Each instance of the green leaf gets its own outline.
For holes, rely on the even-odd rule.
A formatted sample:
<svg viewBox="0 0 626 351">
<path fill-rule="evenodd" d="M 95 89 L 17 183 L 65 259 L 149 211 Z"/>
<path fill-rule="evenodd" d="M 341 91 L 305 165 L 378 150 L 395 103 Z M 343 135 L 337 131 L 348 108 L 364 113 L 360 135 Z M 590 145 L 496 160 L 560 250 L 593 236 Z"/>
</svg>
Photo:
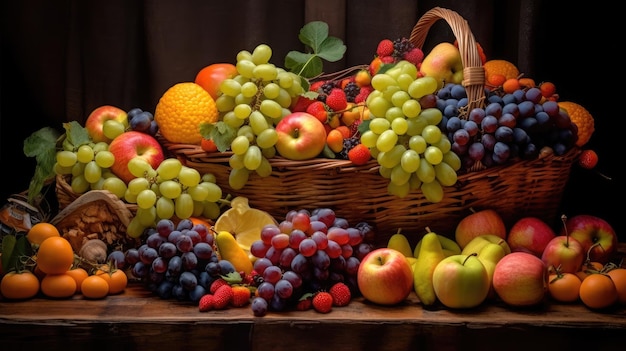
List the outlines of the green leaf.
<svg viewBox="0 0 626 351">
<path fill-rule="evenodd" d="M 70 122 L 62 124 L 66 131 L 66 137 L 76 148 L 84 144 L 88 144 L 92 141 L 86 129 L 76 121 L 72 121 Z"/>
<path fill-rule="evenodd" d="M 286 56 L 284 65 L 286 69 L 305 78 L 312 78 L 320 75 L 323 71 L 322 59 L 330 62 L 334 62 L 340 60 L 346 52 L 346 48 L 341 39 L 334 37 L 329 37 L 328 25 L 324 22 L 320 21 L 314 21 L 304 25 L 299 34 L 299 40 L 313 52 L 306 52 L 290 51 Z"/>
<path fill-rule="evenodd" d="M 1 249 L 2 255 L 1 255 L 3 271 L 6 273 L 14 269 L 15 268 L 16 254 L 14 258 L 14 250 L 16 243 L 16 237 L 13 235 L 7 235 L 2 238 L 2 244 Z"/>
<path fill-rule="evenodd" d="M 55 177 L 54 166 L 56 162 L 56 144 L 59 137 L 60 133 L 54 129 L 49 127 L 45 127 L 33 133 L 24 140 L 23 151 L 26 156 L 35 158 L 36 164 L 34 174 L 29 184 L 28 195 L 28 201 L 31 205 L 35 203 L 35 198 L 40 194 L 45 182 Z"/>
<path fill-rule="evenodd" d="M 320 45 L 328 36 L 329 32 L 329 28 L 326 22 L 319 21 L 313 21 L 305 25 L 301 30 L 299 36 L 300 41 L 304 44 L 312 48 L 314 52 L 319 52 Z"/>
<path fill-rule="evenodd" d="M 318 51 L 318 56 L 323 59 L 330 62 L 335 62 L 341 60 L 346 52 L 347 48 L 339 38 L 329 37 L 322 42 Z"/>
<path fill-rule="evenodd" d="M 210 138 L 214 141 L 217 148 L 220 152 L 224 152 L 229 150 L 231 144 L 237 135 L 236 129 L 230 126 L 222 121 L 218 121 L 214 126 L 210 133 Z"/>
<path fill-rule="evenodd" d="M 367 131 L 369 130 L 369 126 L 371 122 L 371 119 L 367 120 L 364 120 L 359 124 L 357 128 L 360 135 L 362 135 Z"/>
</svg>

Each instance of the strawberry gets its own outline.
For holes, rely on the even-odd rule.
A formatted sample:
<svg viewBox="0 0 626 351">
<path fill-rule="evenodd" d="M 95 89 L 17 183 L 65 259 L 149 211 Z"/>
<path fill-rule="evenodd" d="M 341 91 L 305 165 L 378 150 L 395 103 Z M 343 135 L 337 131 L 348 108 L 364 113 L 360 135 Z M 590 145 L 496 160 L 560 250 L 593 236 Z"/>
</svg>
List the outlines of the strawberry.
<svg viewBox="0 0 626 351">
<path fill-rule="evenodd" d="M 305 112 L 308 106 L 317 100 L 307 98 L 303 96 L 299 96 L 295 104 L 291 110 L 293 111 L 291 112 Z"/>
<path fill-rule="evenodd" d="M 209 288 L 210 293 L 214 294 L 220 286 L 224 285 L 228 285 L 227 281 L 222 278 L 218 278 L 212 282 L 210 287 Z"/>
<path fill-rule="evenodd" d="M 362 165 L 367 163 L 371 158 L 371 153 L 369 148 L 362 144 L 358 144 L 349 151 L 348 152 L 348 158 L 353 164 L 358 165 Z"/>
<path fill-rule="evenodd" d="M 579 158 L 578 162 L 580 166 L 586 169 L 591 169 L 595 167 L 598 161 L 598 156 L 597 154 L 594 150 L 588 149 L 587 150 L 583 150 L 580 155 Z"/>
<path fill-rule="evenodd" d="M 233 296 L 232 297 L 231 305 L 235 307 L 242 307 L 250 303 L 251 293 L 249 288 L 245 286 L 241 285 L 237 285 L 232 287 Z"/>
<path fill-rule="evenodd" d="M 330 293 L 325 291 L 318 291 L 314 296 L 312 300 L 312 305 L 314 309 L 318 312 L 323 313 L 327 313 L 331 312 L 333 304 L 333 299 Z"/>
<path fill-rule="evenodd" d="M 314 92 L 318 92 L 318 90 L 320 90 L 322 86 L 323 85 L 327 82 L 322 80 L 320 81 L 318 81 L 311 83 L 309 90 Z"/>
<path fill-rule="evenodd" d="M 310 309 L 312 306 L 312 296 L 314 296 L 310 293 L 307 293 L 302 296 L 298 301 L 297 305 L 296 306 L 296 310 L 303 311 Z"/>
<path fill-rule="evenodd" d="M 215 299 L 213 295 L 211 294 L 204 294 L 199 301 L 199 311 L 201 312 L 205 312 L 209 311 L 213 309 L 215 305 Z"/>
<path fill-rule="evenodd" d="M 412 63 L 417 66 L 418 64 L 422 62 L 424 58 L 424 54 L 422 50 L 419 48 L 414 48 L 409 51 L 405 53 L 403 58 L 407 61 L 408 61 Z"/>
<path fill-rule="evenodd" d="M 379 43 L 377 47 L 376 54 L 380 57 L 390 56 L 393 54 L 394 50 L 394 45 L 392 41 L 388 39 L 384 39 L 379 42 Z"/>
<path fill-rule="evenodd" d="M 333 299 L 333 305 L 339 307 L 348 305 L 351 299 L 351 292 L 349 288 L 346 284 L 342 282 L 338 282 L 331 287 L 329 291 Z"/>
<path fill-rule="evenodd" d="M 213 295 L 215 300 L 214 307 L 216 309 L 224 309 L 230 304 L 233 299 L 233 288 L 227 284 L 223 284 L 217 289 Z"/>
<path fill-rule="evenodd" d="M 326 98 L 326 105 L 334 111 L 341 111 L 347 108 L 347 100 L 345 92 L 339 88 L 333 88 Z"/>
<path fill-rule="evenodd" d="M 306 112 L 314 116 L 323 123 L 326 123 L 328 119 L 328 112 L 323 102 L 319 101 L 316 101 L 312 103 L 307 107 Z"/>
</svg>

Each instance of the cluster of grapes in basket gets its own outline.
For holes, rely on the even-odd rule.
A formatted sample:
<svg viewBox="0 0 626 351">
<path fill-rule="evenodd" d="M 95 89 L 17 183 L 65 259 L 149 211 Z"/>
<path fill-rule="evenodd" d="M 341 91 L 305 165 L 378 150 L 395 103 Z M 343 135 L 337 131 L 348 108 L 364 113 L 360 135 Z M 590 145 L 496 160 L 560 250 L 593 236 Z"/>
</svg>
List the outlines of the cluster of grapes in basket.
<svg viewBox="0 0 626 351">
<path fill-rule="evenodd" d="M 444 114 L 439 126 L 452 142 L 452 149 L 462 160 L 464 170 L 496 166 L 517 158 L 522 159 L 536 159 L 545 147 L 557 155 L 563 155 L 575 145 L 577 134 L 576 125 L 572 123 L 566 111 L 560 109 L 556 101 L 544 98 L 540 89 L 536 87 L 516 90 L 512 93 L 502 95 L 495 92 L 488 92 L 484 108 L 477 107 L 467 111 L 467 95 L 464 87 L 457 84 L 447 84 L 436 93 L 437 98 L 436 106 Z"/>
<path fill-rule="evenodd" d="M 240 189 L 247 183 L 250 173 L 255 172 L 262 177 L 270 176 L 272 169 L 268 159 L 276 155 L 275 145 L 278 139 L 278 135 L 274 127 L 283 116 L 290 113 L 289 109 L 294 98 L 304 92 L 299 76 L 269 62 L 272 55 L 272 48 L 265 44 L 258 44 L 252 52 L 242 50 L 237 55 L 236 69 L 238 74 L 234 78 L 225 79 L 220 86 L 221 95 L 216 99 L 216 106 L 220 114 L 220 128 L 213 128 L 211 136 L 213 140 L 220 140 L 220 144 L 227 144 L 233 153 L 228 163 L 232 168 L 229 175 L 229 185 L 234 189 Z"/>
<path fill-rule="evenodd" d="M 254 263 L 254 270 L 263 278 L 258 287 L 252 306 L 254 315 L 261 316 L 268 311 L 283 311 L 295 307 L 303 296 L 323 290 L 327 290 L 337 282 L 343 282 L 350 288 L 353 297 L 358 293 L 357 274 L 361 259 L 374 248 L 363 239 L 370 236 L 373 228 L 364 221 L 352 226 L 345 219 L 337 216 L 333 210 L 328 208 L 317 208 L 311 211 L 305 210 L 293 210 L 288 212 L 284 220 L 278 225 L 271 224 L 264 227 L 261 232 L 260 238 L 251 244 L 250 253 L 257 258 Z"/>
</svg>

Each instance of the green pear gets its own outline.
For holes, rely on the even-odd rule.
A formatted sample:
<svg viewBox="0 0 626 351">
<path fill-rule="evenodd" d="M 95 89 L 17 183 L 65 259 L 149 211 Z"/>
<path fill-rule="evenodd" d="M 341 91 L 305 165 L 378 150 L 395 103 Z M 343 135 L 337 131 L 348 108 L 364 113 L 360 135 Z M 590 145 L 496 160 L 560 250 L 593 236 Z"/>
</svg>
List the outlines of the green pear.
<svg viewBox="0 0 626 351">
<path fill-rule="evenodd" d="M 394 234 L 389 238 L 388 242 L 387 247 L 394 249 L 404 254 L 405 257 L 413 257 L 413 251 L 409 242 L 406 236 L 399 232 Z"/>
<path fill-rule="evenodd" d="M 495 298 L 495 291 L 493 287 L 492 280 L 496 265 L 503 257 L 507 254 L 504 247 L 495 243 L 488 243 L 479 251 L 477 257 L 484 265 L 488 275 L 490 283 L 490 290 L 489 288 L 488 298 Z"/>
<path fill-rule="evenodd" d="M 442 246 L 437 234 L 433 232 L 429 232 L 422 237 L 419 254 L 415 261 L 413 270 L 414 276 L 414 289 L 421 303 L 425 306 L 429 306 L 435 303 L 437 298 L 433 286 L 433 273 L 438 263 L 442 261 L 445 257 Z"/>
<path fill-rule="evenodd" d="M 441 234 L 436 234 L 441 244 L 444 254 L 446 257 L 457 254 L 461 254 L 461 249 L 459 245 L 453 240 Z M 421 245 L 421 239 L 417 244 L 413 252 L 413 257 L 418 258 Z"/>
<path fill-rule="evenodd" d="M 463 247 L 462 252 L 464 254 L 478 253 L 486 246 L 492 243 L 500 245 L 504 250 L 505 254 L 511 253 L 511 249 L 509 245 L 506 240 L 501 237 L 497 235 L 489 234 L 483 234 L 477 236 L 473 238 Z"/>
</svg>

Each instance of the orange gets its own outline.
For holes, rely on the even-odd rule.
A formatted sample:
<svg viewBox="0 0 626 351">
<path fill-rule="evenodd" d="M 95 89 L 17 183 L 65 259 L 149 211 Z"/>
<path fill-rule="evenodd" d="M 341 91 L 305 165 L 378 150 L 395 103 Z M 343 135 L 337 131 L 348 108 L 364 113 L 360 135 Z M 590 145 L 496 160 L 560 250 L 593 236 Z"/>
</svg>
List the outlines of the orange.
<svg viewBox="0 0 626 351">
<path fill-rule="evenodd" d="M 75 279 L 71 275 L 64 273 L 60 274 L 48 274 L 42 279 L 41 284 L 41 290 L 43 294 L 49 297 L 56 298 L 68 298 L 72 296 L 76 293 L 77 288 L 77 284 Z"/>
<path fill-rule="evenodd" d="M 28 299 L 34 297 L 39 292 L 40 284 L 38 277 L 30 271 L 17 272 L 11 271 L 3 276 L 0 285 L 0 293 L 4 298 L 11 299 Z"/>
<path fill-rule="evenodd" d="M 74 252 L 70 242 L 66 239 L 59 236 L 57 237 L 53 236 L 44 240 L 38 248 L 36 258 L 37 266 L 44 274 L 62 274 L 69 270 L 74 261 Z"/>
<path fill-rule="evenodd" d="M 485 62 L 483 66 L 485 70 L 485 81 L 490 82 L 490 76 L 494 74 L 499 74 L 504 75 L 506 79 L 517 78 L 520 74 L 519 70 L 516 65 L 509 61 L 501 59 L 493 59 Z"/>
<path fill-rule="evenodd" d="M 618 293 L 618 302 L 621 304 L 626 304 L 626 268 L 615 268 L 607 272 L 607 273 L 611 278 L 615 286 Z"/>
<path fill-rule="evenodd" d="M 563 273 L 559 272 L 559 273 L 550 274 L 549 278 L 548 291 L 550 295 L 554 300 L 567 303 L 576 301 L 579 299 L 579 295 L 581 280 L 574 273 Z"/>
<path fill-rule="evenodd" d="M 45 239 L 52 236 L 60 236 L 59 230 L 53 224 L 45 222 L 39 222 L 32 226 L 28 231 L 26 237 L 28 241 L 32 244 L 40 245 L 43 241 Z"/>
<path fill-rule="evenodd" d="M 578 130 L 578 139 L 576 143 L 577 146 L 581 147 L 587 143 L 591 137 L 594 131 L 594 119 L 590 112 L 585 108 L 581 105 L 577 103 L 569 101 L 562 101 L 557 103 L 560 107 L 566 110 L 572 122 L 577 126 Z"/>
<path fill-rule="evenodd" d="M 111 272 L 103 271 L 100 270 L 95 274 L 107 281 L 109 287 L 108 294 L 112 294 L 110 295 L 121 293 L 127 286 L 128 282 L 128 278 L 126 274 L 123 270 L 115 269 Z"/>
<path fill-rule="evenodd" d="M 581 282 L 579 296 L 582 302 L 588 307 L 592 309 L 601 309 L 609 307 L 616 303 L 618 300 L 618 293 L 613 281 L 609 275 L 601 273 L 595 273 L 588 276 Z"/>
<path fill-rule="evenodd" d="M 79 267 L 77 268 L 72 268 L 65 273 L 73 277 L 76 282 L 76 293 L 81 293 L 80 289 L 82 282 L 89 274 L 85 269 Z"/>
<path fill-rule="evenodd" d="M 99 299 L 103 298 L 107 296 L 109 292 L 109 285 L 107 281 L 98 275 L 91 275 L 84 279 L 81 285 L 81 290 L 84 297 L 92 299 Z"/>
<path fill-rule="evenodd" d="M 158 123 L 160 132 L 164 138 L 173 143 L 189 144 L 200 145 L 203 138 L 200 132 L 200 125 L 204 123 L 214 123 L 218 121 L 219 114 L 214 100 L 208 92 L 201 86 L 193 82 L 184 82 L 176 84 L 168 89 L 161 97 L 155 109 L 154 119 Z"/>
</svg>

